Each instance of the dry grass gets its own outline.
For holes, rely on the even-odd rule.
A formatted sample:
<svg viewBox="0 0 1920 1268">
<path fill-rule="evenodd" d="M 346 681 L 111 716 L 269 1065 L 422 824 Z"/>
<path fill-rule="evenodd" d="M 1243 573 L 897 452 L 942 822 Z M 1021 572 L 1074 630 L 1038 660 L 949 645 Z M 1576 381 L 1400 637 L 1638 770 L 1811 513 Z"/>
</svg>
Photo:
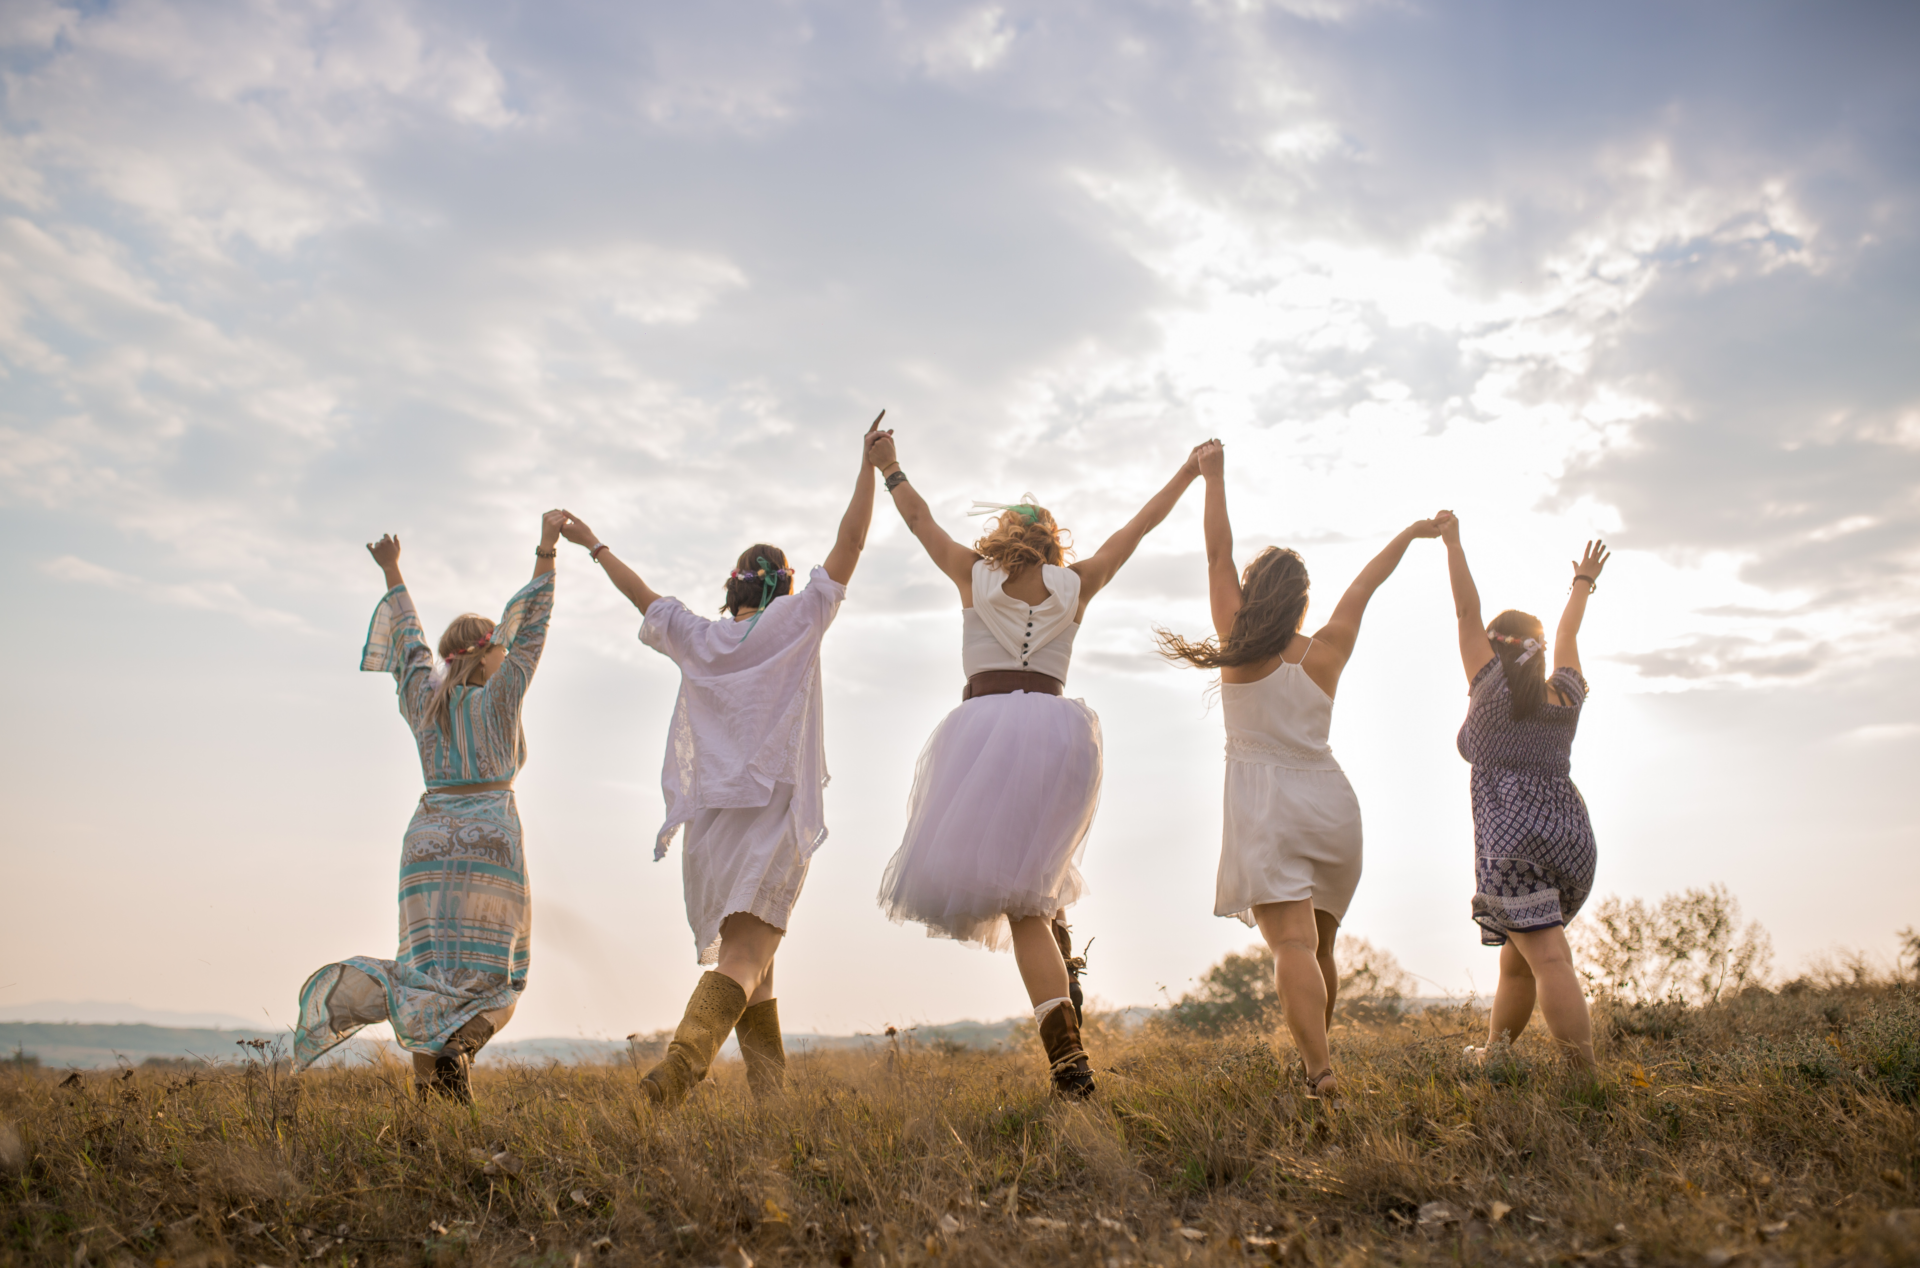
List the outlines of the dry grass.
<svg viewBox="0 0 1920 1268">
<path fill-rule="evenodd" d="M 1876 986 L 1746 997 L 1702 1010 L 1637 1010 L 1602 1017 L 1606 1079 L 1598 1088 L 1572 1083 L 1533 1035 L 1480 1070 L 1461 1057 L 1475 1020 L 1465 1010 L 1335 1033 L 1347 1095 L 1334 1109 L 1299 1098 L 1297 1074 L 1255 1033 L 1208 1040 L 1162 1030 L 1090 1036 L 1104 1086 L 1092 1105 L 1057 1104 L 1044 1093 L 1036 1050 L 957 1054 L 912 1048 L 795 1058 L 791 1096 L 775 1107 L 755 1108 L 734 1065 L 678 1113 L 650 1111 L 629 1067 L 480 1071 L 475 1108 L 415 1105 L 399 1067 L 322 1072 L 293 1082 L 269 1069 L 88 1075 L 76 1089 L 32 1070 L 0 1075 L 0 1263 L 195 1265 L 329 1263 L 831 1263 L 885 1268 L 918 1262 L 1154 1264 L 1256 1262 L 1916 1263 L 1920 1254 L 1919 1136 L 1920 1002 L 1911 988 Z"/>
</svg>

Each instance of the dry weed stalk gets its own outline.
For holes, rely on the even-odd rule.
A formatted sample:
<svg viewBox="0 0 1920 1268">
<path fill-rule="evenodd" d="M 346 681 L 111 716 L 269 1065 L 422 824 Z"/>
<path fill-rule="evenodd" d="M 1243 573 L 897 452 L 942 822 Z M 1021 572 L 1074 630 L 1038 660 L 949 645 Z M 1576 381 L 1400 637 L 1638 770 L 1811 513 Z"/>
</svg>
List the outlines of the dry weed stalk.
<svg viewBox="0 0 1920 1268">
<path fill-rule="evenodd" d="M 284 1090 L 267 1067 L 172 1074 L 87 1074 L 75 1086 L 23 1065 L 0 1077 L 0 1263 L 83 1265 L 426 1264 L 821 1263 L 889 1268 L 920 1263 L 1355 1264 L 1385 1257 L 1399 1263 L 1913 1262 L 1920 1254 L 1920 1000 L 1911 986 L 1879 985 L 1745 996 L 1659 1016 L 1601 1009 L 1605 1083 L 1576 1085 L 1533 1035 L 1471 1067 L 1460 1049 L 1483 1023 L 1466 1008 L 1343 1027 L 1334 1032 L 1346 1096 L 1333 1107 L 1302 1099 L 1295 1063 L 1252 1028 L 1208 1038 L 1161 1027 L 1093 1035 L 1104 1090 L 1089 1106 L 1050 1101 L 1033 1051 L 964 1052 L 894 1041 L 868 1053 L 797 1055 L 786 1100 L 756 1108 L 735 1065 L 674 1114 L 651 1111 L 631 1065 L 480 1069 L 477 1106 L 418 1105 L 398 1064 L 319 1072 Z"/>
</svg>

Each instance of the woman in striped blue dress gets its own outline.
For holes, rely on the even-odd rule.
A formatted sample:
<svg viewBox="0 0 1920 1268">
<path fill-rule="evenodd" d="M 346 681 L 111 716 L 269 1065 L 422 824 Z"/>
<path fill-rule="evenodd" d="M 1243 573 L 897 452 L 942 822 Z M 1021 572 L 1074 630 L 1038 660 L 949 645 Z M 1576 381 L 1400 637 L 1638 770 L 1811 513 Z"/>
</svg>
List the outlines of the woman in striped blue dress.
<svg viewBox="0 0 1920 1268">
<path fill-rule="evenodd" d="M 399 949 L 391 961 L 358 955 L 320 968 L 302 987 L 294 1056 L 301 1069 L 369 1023 L 388 1021 L 400 1045 L 413 1054 L 416 1088 L 470 1101 L 467 1069 L 475 1053 L 510 1019 L 528 977 L 531 912 L 521 829 L 511 783 L 528 756 L 521 721 L 523 699 L 543 650 L 554 594 L 554 559 L 565 512 L 553 511 L 545 515 L 532 578 L 509 602 L 499 622 L 471 613 L 456 618 L 439 639 L 439 667 L 399 570 L 400 541 L 388 535 L 368 547 L 389 585 L 371 621 L 361 669 L 395 676 L 402 715 L 415 736 L 426 786 L 404 837 L 399 879 Z"/>
</svg>

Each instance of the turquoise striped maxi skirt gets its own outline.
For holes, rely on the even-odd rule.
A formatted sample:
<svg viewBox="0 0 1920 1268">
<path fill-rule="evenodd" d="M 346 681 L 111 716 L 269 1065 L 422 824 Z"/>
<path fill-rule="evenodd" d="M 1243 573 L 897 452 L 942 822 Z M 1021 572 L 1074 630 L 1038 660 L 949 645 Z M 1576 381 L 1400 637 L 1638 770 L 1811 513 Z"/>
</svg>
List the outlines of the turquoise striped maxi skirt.
<svg viewBox="0 0 1920 1268">
<path fill-rule="evenodd" d="M 405 835 L 399 880 L 399 949 L 393 961 L 357 956 L 321 967 L 301 988 L 294 1051 L 296 1068 L 303 1068 L 369 1023 L 389 1021 L 400 1046 L 414 1053 L 438 1053 L 449 1038 L 472 1018 L 486 1013 L 498 1028 L 505 1025 L 526 983 L 530 959 L 531 908 L 519 820 L 513 791 L 468 793 L 430 789 L 421 799 Z"/>
</svg>

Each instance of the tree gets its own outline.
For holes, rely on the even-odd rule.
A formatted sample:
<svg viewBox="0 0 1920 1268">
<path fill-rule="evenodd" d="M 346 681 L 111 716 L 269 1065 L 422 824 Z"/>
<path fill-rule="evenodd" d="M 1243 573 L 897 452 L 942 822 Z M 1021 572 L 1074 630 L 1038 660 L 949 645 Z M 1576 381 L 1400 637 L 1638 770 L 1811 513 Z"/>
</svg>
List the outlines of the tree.
<svg viewBox="0 0 1920 1268">
<path fill-rule="evenodd" d="M 1271 951 L 1258 943 L 1243 952 L 1230 953 L 1200 977 L 1195 990 L 1180 997 L 1168 1010 L 1168 1019 L 1176 1025 L 1212 1034 L 1238 1023 L 1263 1023 L 1279 1006 Z M 1376 947 L 1365 939 L 1341 934 L 1336 943 L 1336 961 L 1339 971 L 1339 1006 L 1344 1012 L 1399 1014 L 1415 980 L 1404 971 L 1390 951 Z"/>
</svg>

